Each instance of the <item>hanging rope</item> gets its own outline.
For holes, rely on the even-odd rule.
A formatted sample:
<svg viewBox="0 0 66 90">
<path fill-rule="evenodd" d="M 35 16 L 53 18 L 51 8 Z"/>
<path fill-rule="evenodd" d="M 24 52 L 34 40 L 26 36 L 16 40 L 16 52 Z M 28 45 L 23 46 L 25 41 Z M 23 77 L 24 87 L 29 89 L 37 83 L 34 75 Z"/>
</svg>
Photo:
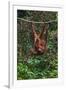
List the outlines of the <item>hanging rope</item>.
<svg viewBox="0 0 66 90">
<path fill-rule="evenodd" d="M 23 18 L 18 18 L 16 19 L 28 22 L 39 23 L 48 23 L 57 22 L 57 18 L 56 20 L 51 20 L 44 22 L 40 22 L 27 20 Z"/>
</svg>

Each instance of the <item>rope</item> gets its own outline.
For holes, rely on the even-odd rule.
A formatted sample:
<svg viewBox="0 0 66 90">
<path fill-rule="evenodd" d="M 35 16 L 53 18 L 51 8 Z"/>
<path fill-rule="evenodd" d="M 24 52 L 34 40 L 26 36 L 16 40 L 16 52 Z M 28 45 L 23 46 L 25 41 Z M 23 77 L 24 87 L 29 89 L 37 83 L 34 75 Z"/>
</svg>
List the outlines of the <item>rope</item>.
<svg viewBox="0 0 66 90">
<path fill-rule="evenodd" d="M 18 18 L 16 19 L 28 22 L 39 23 L 48 23 L 57 22 L 57 18 L 56 20 L 52 20 L 44 22 L 40 22 L 27 20 L 22 18 Z"/>
</svg>

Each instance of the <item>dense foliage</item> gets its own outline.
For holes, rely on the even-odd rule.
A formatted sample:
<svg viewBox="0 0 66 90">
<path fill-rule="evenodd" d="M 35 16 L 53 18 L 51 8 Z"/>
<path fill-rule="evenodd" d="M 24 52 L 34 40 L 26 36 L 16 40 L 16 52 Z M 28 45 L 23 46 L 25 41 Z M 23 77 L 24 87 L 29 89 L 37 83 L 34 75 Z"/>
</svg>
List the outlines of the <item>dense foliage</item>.
<svg viewBox="0 0 66 90">
<path fill-rule="evenodd" d="M 57 78 L 58 76 L 58 50 L 56 49 L 58 49 L 57 45 L 58 47 L 57 43 L 58 45 L 57 30 L 58 32 L 57 27 L 57 22 L 48 23 L 47 25 L 49 25 L 47 39 L 47 45 L 48 49 L 47 53 L 45 53 L 42 55 L 33 55 L 28 59 L 27 63 L 25 62 L 24 61 L 25 58 L 28 53 L 30 48 L 33 47 L 32 32 L 31 23 L 29 22 L 24 21 L 19 19 L 17 19 L 17 78 L 18 80 L 27 79 L 37 79 L 52 78 Z M 17 18 L 22 18 L 33 21 L 44 21 L 57 20 L 57 12 L 43 11 L 38 11 L 18 10 L 17 13 Z M 40 32 L 42 29 L 42 24 L 35 24 L 35 28 L 37 32 L 38 31 Z"/>
</svg>

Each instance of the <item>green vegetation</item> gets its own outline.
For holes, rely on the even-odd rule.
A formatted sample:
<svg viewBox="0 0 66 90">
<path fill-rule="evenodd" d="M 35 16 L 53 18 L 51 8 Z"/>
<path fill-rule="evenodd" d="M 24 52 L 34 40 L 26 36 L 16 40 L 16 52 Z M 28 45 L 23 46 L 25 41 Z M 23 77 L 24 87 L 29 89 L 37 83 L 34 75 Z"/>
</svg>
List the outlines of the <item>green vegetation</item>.
<svg viewBox="0 0 66 90">
<path fill-rule="evenodd" d="M 18 19 L 17 22 L 17 78 L 18 80 L 29 79 L 38 79 L 53 78 L 57 78 L 58 76 L 58 44 L 57 46 L 58 42 L 57 33 L 58 32 L 57 27 L 57 22 L 53 22 L 46 25 L 49 25 L 48 32 L 47 38 L 48 36 L 47 45 L 48 49 L 47 53 L 46 53 L 42 55 L 33 55 L 30 57 L 29 58 L 27 62 L 28 63 L 24 62 L 24 60 L 25 58 L 28 53 L 30 48 L 33 47 L 32 32 L 31 23 L 29 22 L 23 21 Z M 44 21 L 57 20 L 57 12 L 41 11 L 28 11 L 18 10 L 17 12 L 17 16 L 18 18 L 22 18 L 33 21 Z M 35 27 L 36 31 L 39 31 L 39 33 L 42 29 L 42 24 L 35 24 Z"/>
</svg>

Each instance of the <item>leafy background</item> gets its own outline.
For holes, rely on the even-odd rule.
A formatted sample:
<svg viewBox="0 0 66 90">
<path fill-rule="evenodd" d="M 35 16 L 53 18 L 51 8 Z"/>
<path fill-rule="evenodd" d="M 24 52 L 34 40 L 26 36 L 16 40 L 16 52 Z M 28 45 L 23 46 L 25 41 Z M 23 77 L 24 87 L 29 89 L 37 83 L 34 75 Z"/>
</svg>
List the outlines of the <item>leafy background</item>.
<svg viewBox="0 0 66 90">
<path fill-rule="evenodd" d="M 22 18 L 33 21 L 39 21 L 37 22 L 44 21 L 57 20 L 58 16 L 58 13 L 57 12 L 47 11 L 37 11 L 21 10 L 17 10 L 17 77 L 18 80 L 27 79 L 38 79 L 53 78 L 57 78 L 58 76 L 58 39 L 57 35 L 58 29 L 57 31 L 58 27 L 58 22 L 54 22 L 46 24 L 49 25 L 47 39 L 47 45 L 48 49 L 47 53 L 46 53 L 42 55 L 33 55 L 28 59 L 27 63 L 25 62 L 24 61 L 25 58 L 28 53 L 30 48 L 33 47 L 33 41 L 31 35 L 32 37 L 32 32 L 31 23 L 29 22 L 24 21 L 19 19 L 18 18 Z M 39 31 L 39 33 L 42 29 L 42 24 L 35 24 L 35 28 L 36 32 Z"/>
</svg>

